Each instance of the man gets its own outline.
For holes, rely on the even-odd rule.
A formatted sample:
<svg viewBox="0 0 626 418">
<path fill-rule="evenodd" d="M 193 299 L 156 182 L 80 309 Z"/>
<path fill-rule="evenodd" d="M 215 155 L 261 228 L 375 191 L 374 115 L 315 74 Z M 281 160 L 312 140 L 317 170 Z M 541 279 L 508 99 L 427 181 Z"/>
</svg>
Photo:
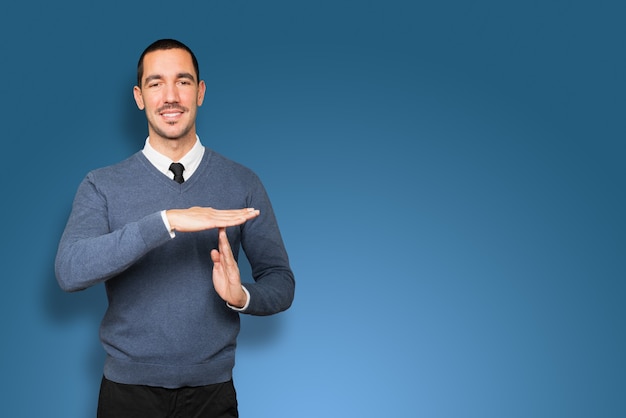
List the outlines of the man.
<svg viewBox="0 0 626 418">
<path fill-rule="evenodd" d="M 149 134 L 142 151 L 115 165 L 90 172 L 79 186 L 69 219 L 59 245 L 55 266 L 58 282 L 64 291 L 76 291 L 104 282 L 109 304 L 101 325 L 100 336 L 106 355 L 98 406 L 98 417 L 238 417 L 237 402 L 232 376 L 240 312 L 257 315 L 270 315 L 287 309 L 293 301 L 295 281 L 269 199 L 258 177 L 248 169 L 204 147 L 196 133 L 196 114 L 204 99 L 206 85 L 200 80 L 197 59 L 188 47 L 174 39 L 158 40 L 143 51 L 138 64 L 138 81 L 133 91 L 136 104 L 146 114 Z M 254 283 L 242 284 L 237 263 L 239 248 L 244 250 L 251 266 Z"/>
</svg>

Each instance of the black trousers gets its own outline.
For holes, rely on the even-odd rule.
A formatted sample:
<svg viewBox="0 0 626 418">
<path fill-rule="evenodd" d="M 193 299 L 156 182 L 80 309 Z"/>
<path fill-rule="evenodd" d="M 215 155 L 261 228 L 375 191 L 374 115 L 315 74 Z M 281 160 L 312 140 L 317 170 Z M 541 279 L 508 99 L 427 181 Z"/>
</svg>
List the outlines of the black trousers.
<svg viewBox="0 0 626 418">
<path fill-rule="evenodd" d="M 235 389 L 232 380 L 222 383 L 198 387 L 186 387 L 175 389 L 170 389 L 138 385 L 130 385 L 113 382 L 103 377 L 100 389 L 97 414 L 97 418 L 238 418 L 237 402 Z"/>
</svg>

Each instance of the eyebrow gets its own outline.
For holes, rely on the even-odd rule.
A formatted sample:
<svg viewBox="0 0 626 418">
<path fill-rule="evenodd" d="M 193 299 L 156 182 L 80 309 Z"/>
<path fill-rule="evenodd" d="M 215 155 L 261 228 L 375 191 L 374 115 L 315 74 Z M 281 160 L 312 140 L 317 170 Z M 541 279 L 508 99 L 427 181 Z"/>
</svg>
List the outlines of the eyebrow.
<svg viewBox="0 0 626 418">
<path fill-rule="evenodd" d="M 196 82 L 195 77 L 190 73 L 187 72 L 177 73 L 177 79 L 188 79 L 194 82 Z M 162 75 L 158 74 L 154 74 L 146 77 L 144 81 L 144 85 L 154 80 L 160 80 L 164 78 Z"/>
</svg>

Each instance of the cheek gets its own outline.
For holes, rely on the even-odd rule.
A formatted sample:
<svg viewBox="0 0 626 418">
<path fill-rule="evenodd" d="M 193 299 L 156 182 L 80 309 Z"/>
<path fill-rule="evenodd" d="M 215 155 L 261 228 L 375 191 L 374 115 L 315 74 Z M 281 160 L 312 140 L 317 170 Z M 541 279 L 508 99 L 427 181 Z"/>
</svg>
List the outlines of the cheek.
<svg viewBox="0 0 626 418">
<path fill-rule="evenodd" d="M 154 97 L 145 97 L 144 95 L 144 106 L 146 110 L 151 110 L 155 109 L 159 107 L 159 101 Z"/>
<path fill-rule="evenodd" d="M 197 98 L 198 98 L 196 94 L 190 92 L 190 93 L 180 95 L 180 101 L 187 106 L 192 105 L 196 105 L 197 103 Z"/>
</svg>

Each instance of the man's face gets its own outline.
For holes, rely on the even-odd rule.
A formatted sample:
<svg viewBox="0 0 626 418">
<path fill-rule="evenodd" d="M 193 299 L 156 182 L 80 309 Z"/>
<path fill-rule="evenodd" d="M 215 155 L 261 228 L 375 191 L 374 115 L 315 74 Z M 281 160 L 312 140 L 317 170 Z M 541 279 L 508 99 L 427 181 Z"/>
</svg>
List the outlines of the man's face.
<svg viewBox="0 0 626 418">
<path fill-rule="evenodd" d="M 142 81 L 141 86 L 134 87 L 134 95 L 138 108 L 145 111 L 148 122 L 149 134 L 151 138 L 173 140 L 195 137 L 195 121 L 198 107 L 203 103 L 205 88 L 204 81 L 198 81 L 190 54 L 182 49 L 169 49 L 150 52 L 144 56 Z"/>
</svg>

